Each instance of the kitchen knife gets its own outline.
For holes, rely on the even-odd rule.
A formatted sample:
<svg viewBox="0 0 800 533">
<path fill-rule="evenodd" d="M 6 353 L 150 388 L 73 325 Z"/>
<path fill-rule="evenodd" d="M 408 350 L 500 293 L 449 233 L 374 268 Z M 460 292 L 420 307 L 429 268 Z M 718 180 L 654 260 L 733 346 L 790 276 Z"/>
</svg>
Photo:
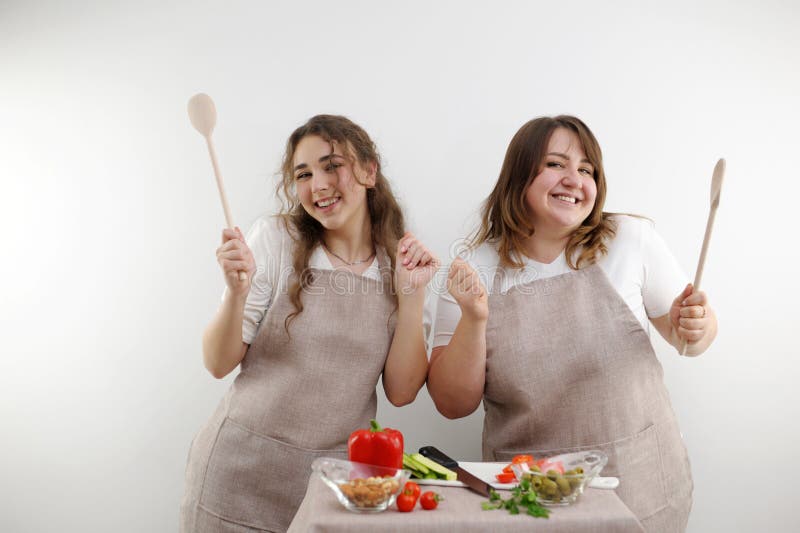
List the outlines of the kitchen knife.
<svg viewBox="0 0 800 533">
<path fill-rule="evenodd" d="M 449 457 L 433 446 L 426 446 L 419 449 L 420 454 L 445 467 L 457 473 L 457 480 L 462 482 L 470 489 L 484 496 L 489 497 L 489 484 L 459 466 L 458 462 Z"/>
</svg>

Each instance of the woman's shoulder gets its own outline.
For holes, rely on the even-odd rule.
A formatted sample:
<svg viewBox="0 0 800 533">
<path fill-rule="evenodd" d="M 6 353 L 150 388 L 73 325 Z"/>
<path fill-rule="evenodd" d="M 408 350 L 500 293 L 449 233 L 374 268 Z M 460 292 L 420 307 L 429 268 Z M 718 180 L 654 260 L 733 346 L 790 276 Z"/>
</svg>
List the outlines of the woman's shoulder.
<svg viewBox="0 0 800 533">
<path fill-rule="evenodd" d="M 639 215 L 618 213 L 614 213 L 609 216 L 609 218 L 616 226 L 618 231 L 642 231 L 646 229 L 652 229 L 655 223 L 649 218 Z"/>
<path fill-rule="evenodd" d="M 635 243 L 640 243 L 642 239 L 646 237 L 654 232 L 654 222 L 649 218 L 642 216 L 626 214 L 612 214 L 609 218 L 614 225 L 614 237 L 609 244 L 611 246 L 622 244 Z"/>
<path fill-rule="evenodd" d="M 492 241 L 486 241 L 478 245 L 470 247 L 464 253 L 458 254 L 474 268 L 479 267 L 495 267 L 499 262 L 499 256 L 497 243 Z"/>
<path fill-rule="evenodd" d="M 656 231 L 655 223 L 652 219 L 642 216 L 623 214 L 614 214 L 610 217 L 615 225 L 615 236 L 607 242 L 607 254 L 598 260 L 601 264 L 609 268 L 613 265 L 634 264 L 644 264 L 652 260 L 654 250 L 660 250 L 664 248 L 663 241 Z M 663 259 L 660 251 L 657 257 Z"/>
<path fill-rule="evenodd" d="M 291 226 L 286 219 L 280 215 L 268 214 L 264 214 L 255 219 L 251 225 L 246 237 L 246 241 L 254 252 L 273 254 L 277 255 L 278 251 L 288 246 L 291 242 L 290 234 L 291 230 Z"/>
<path fill-rule="evenodd" d="M 256 234 L 262 234 L 267 236 L 271 239 L 283 240 L 284 237 L 290 237 L 294 229 L 289 219 L 286 215 L 266 213 L 255 219 L 251 226 L 249 233 Z"/>
</svg>

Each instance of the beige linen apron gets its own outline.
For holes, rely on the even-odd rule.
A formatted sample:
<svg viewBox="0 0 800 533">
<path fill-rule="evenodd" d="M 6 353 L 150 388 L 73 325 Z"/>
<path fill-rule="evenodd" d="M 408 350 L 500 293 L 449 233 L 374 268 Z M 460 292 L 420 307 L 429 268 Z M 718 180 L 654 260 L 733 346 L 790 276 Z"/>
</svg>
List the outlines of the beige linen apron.
<svg viewBox="0 0 800 533">
<path fill-rule="evenodd" d="M 489 320 L 487 326 L 487 357 L 484 401 L 483 460 L 506 461 L 518 453 L 530 453 L 537 457 L 598 448 L 610 456 L 603 474 L 621 479 L 617 493 L 648 531 L 666 532 L 686 530 L 693 486 L 688 459 L 663 379 L 663 373 L 646 332 L 597 264 L 587 268 L 513 287 L 505 294 L 500 294 L 499 268 L 489 300 Z"/>
<path fill-rule="evenodd" d="M 394 303 L 387 280 L 382 282 L 340 271 L 314 270 L 314 279 L 303 295 L 304 310 L 290 325 L 291 338 L 284 329 L 284 319 L 294 309 L 285 291 L 279 291 L 241 365 L 241 371 L 209 422 L 196 436 L 190 450 L 186 476 L 186 492 L 181 508 L 181 530 L 187 533 L 249 531 L 285 531 L 301 502 L 309 479 L 311 461 L 320 456 L 347 458 L 347 439 L 352 431 L 369 426 L 369 421 L 376 414 L 376 384 L 383 369 L 395 326 Z M 387 266 L 388 259 L 383 252 L 380 262 Z"/>
</svg>

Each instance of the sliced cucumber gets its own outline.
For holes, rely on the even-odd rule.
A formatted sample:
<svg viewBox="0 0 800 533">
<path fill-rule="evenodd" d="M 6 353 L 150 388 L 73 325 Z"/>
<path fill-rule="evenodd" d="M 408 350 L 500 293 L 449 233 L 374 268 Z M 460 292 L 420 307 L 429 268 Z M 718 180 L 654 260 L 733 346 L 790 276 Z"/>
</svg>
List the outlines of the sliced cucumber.
<svg viewBox="0 0 800 533">
<path fill-rule="evenodd" d="M 417 472 L 421 474 L 420 477 L 423 477 L 430 472 L 430 469 L 416 461 L 408 454 L 404 453 L 403 456 L 403 467 L 413 472 Z"/>
<path fill-rule="evenodd" d="M 457 474 L 453 471 L 441 465 L 418 453 L 416 453 L 410 456 L 414 461 L 423 465 L 436 474 L 438 478 L 445 479 L 451 481 L 457 479 Z"/>
</svg>

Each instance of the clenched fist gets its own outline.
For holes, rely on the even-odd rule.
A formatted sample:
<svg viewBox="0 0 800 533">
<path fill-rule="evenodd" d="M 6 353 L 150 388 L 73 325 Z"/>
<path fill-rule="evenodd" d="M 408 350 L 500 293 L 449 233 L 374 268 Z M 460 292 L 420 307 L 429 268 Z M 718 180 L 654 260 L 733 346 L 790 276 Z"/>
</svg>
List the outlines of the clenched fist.
<svg viewBox="0 0 800 533">
<path fill-rule="evenodd" d="M 395 277 L 397 290 L 400 295 L 409 295 L 415 293 L 418 289 L 426 287 L 434 275 L 439 266 L 439 260 L 412 234 L 408 231 L 400 240 L 397 245 L 396 258 Z"/>
<path fill-rule="evenodd" d="M 680 340 L 693 344 L 702 340 L 710 329 L 712 317 L 710 311 L 706 294 L 701 291 L 694 291 L 692 284 L 688 284 L 681 294 L 673 301 L 669 314 L 671 323 Z"/>
<path fill-rule="evenodd" d="M 460 307 L 463 315 L 478 320 L 486 320 L 488 316 L 488 297 L 487 292 L 477 273 L 467 262 L 460 258 L 455 258 L 449 270 L 447 284 L 448 290 Z"/>
<path fill-rule="evenodd" d="M 247 245 L 240 229 L 236 227 L 235 229 L 224 229 L 222 233 L 222 245 L 216 249 L 217 260 L 223 272 L 227 286 L 233 295 L 242 296 L 248 294 L 252 275 L 256 269 L 255 261 L 252 253 Z M 245 279 L 239 280 L 239 274 L 240 270 L 246 273 Z"/>
</svg>

